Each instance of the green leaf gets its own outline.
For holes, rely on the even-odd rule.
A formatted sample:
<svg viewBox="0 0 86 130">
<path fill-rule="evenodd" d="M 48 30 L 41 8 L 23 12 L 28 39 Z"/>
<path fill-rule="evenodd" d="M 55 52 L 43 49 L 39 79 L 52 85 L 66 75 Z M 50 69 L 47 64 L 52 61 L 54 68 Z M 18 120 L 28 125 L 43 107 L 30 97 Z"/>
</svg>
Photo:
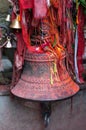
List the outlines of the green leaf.
<svg viewBox="0 0 86 130">
<path fill-rule="evenodd" d="M 86 1 L 84 0 L 80 0 L 81 5 L 86 8 Z"/>
</svg>

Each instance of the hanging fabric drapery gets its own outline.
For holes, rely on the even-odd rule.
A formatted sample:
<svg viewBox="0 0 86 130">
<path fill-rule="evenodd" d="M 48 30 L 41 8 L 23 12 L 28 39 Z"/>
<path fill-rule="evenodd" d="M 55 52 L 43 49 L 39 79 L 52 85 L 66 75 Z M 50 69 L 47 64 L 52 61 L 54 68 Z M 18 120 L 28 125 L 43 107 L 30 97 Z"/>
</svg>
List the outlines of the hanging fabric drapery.
<svg viewBox="0 0 86 130">
<path fill-rule="evenodd" d="M 32 1 L 34 0 L 30 1 L 32 0 L 26 1 L 28 0 L 24 1 L 20 0 L 19 3 L 20 1 L 20 13 L 22 28 L 22 32 L 24 40 L 24 41 L 26 44 L 27 48 L 31 51 L 37 51 L 41 52 L 40 48 L 39 50 L 36 48 L 31 46 L 30 35 L 30 33 L 28 31 L 28 26 L 26 20 L 28 16 L 27 11 L 24 10 L 26 9 L 30 9 L 28 10 L 32 11 L 32 17 L 33 15 L 35 19 L 37 19 L 41 18 L 45 16 L 47 12 L 47 4 L 46 0 L 38 1 L 36 0 Z M 39 12 L 39 7 L 40 7 L 40 11 Z M 39 6 L 40 4 L 41 6 Z"/>
<path fill-rule="evenodd" d="M 83 62 L 82 56 L 84 52 L 85 41 L 84 36 L 84 29 L 83 31 L 85 21 L 85 17 L 83 8 L 80 4 L 78 12 L 78 44 L 77 57 L 78 57 L 77 60 L 78 67 L 79 77 L 80 83 L 81 83 L 85 82 L 83 81 L 83 77 L 82 76 L 84 71 Z"/>
<path fill-rule="evenodd" d="M 74 60 L 75 68 L 74 66 L 75 70 L 76 80 L 78 83 L 84 83 L 84 78 L 83 80 L 84 76 L 83 78 L 84 71 L 83 60 L 83 56 L 85 45 L 84 30 L 85 21 L 86 15 L 86 1 L 82 0 L 76 0 L 75 3 L 76 7 L 75 12 L 76 17 L 75 15 L 75 19 L 76 18 L 74 22 L 74 25 L 76 25 L 75 28 L 76 28 L 75 41 L 75 49 L 74 53 L 75 51 Z"/>
</svg>

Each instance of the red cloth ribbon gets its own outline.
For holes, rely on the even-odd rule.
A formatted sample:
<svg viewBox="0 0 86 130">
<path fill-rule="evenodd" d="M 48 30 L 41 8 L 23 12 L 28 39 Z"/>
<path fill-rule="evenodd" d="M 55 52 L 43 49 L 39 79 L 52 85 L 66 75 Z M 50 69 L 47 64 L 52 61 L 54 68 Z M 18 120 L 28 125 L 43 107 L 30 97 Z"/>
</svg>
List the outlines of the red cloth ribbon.
<svg viewBox="0 0 86 130">
<path fill-rule="evenodd" d="M 42 18 L 46 16 L 47 10 L 47 4 L 46 0 L 34 0 L 34 18 Z"/>
<path fill-rule="evenodd" d="M 33 8 L 33 4 L 34 0 L 19 0 L 21 5 L 23 9 L 28 9 Z"/>
<path fill-rule="evenodd" d="M 84 70 L 83 63 L 82 55 L 83 55 L 85 43 L 84 37 L 84 33 L 83 26 L 84 28 L 85 18 L 84 11 L 82 6 L 79 6 L 78 17 L 78 23 L 79 21 L 78 26 L 78 51 L 77 55 L 78 57 L 77 61 L 78 65 L 79 77 L 82 83 L 82 74 Z"/>
<path fill-rule="evenodd" d="M 30 45 L 30 39 L 29 40 L 28 27 L 27 27 L 27 23 L 26 22 L 25 10 L 27 7 L 31 7 L 33 0 L 26 0 L 26 1 L 30 1 L 25 3 L 25 0 L 19 0 L 19 5 L 20 5 L 20 21 L 21 21 L 21 26 L 22 26 L 22 36 L 23 36 L 23 39 L 25 43 L 27 48 L 29 48 L 31 45 Z M 30 4 L 30 6 L 27 4 L 27 6 L 26 6 L 26 3 L 28 3 L 31 2 Z M 32 2 L 31 1 L 32 1 Z"/>
</svg>

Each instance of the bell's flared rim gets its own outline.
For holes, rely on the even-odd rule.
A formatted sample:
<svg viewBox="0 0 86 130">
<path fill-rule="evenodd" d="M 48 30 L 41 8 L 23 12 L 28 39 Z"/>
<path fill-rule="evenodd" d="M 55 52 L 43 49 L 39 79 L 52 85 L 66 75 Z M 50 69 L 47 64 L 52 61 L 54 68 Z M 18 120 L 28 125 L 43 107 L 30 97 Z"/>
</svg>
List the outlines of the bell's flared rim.
<svg viewBox="0 0 86 130">
<path fill-rule="evenodd" d="M 58 84 L 54 84 L 56 85 L 54 86 L 47 84 L 43 84 L 41 85 L 44 86 L 44 90 L 43 87 L 40 86 L 41 84 L 35 83 L 28 83 L 20 79 L 18 83 L 17 82 L 16 86 L 11 89 L 11 93 L 17 97 L 28 100 L 35 101 L 54 101 L 66 99 L 71 97 L 76 94 L 79 90 L 79 86 L 73 81 L 71 81 L 71 83 L 66 86 L 62 87 L 59 87 Z M 39 87 L 36 87 L 37 86 Z"/>
</svg>

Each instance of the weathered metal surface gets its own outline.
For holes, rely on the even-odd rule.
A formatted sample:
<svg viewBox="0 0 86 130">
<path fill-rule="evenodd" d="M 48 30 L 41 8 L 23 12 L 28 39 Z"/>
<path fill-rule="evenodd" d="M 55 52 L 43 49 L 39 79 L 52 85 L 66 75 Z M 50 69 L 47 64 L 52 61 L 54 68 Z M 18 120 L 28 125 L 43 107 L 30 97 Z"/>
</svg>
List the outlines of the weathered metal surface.
<svg viewBox="0 0 86 130">
<path fill-rule="evenodd" d="M 24 67 L 23 72 L 19 81 L 16 85 L 11 91 L 13 94 L 19 97 L 26 99 L 34 100 L 39 101 L 49 101 L 60 100 L 66 98 L 67 98 L 73 95 L 79 91 L 79 86 L 72 80 L 67 71 L 64 65 L 64 59 L 62 60 L 60 64 L 59 63 L 57 60 L 57 72 L 54 72 L 54 68 L 53 70 L 56 60 L 56 59 L 52 54 L 48 53 L 39 54 L 35 54 L 29 53 L 25 58 L 25 63 Z"/>
</svg>

